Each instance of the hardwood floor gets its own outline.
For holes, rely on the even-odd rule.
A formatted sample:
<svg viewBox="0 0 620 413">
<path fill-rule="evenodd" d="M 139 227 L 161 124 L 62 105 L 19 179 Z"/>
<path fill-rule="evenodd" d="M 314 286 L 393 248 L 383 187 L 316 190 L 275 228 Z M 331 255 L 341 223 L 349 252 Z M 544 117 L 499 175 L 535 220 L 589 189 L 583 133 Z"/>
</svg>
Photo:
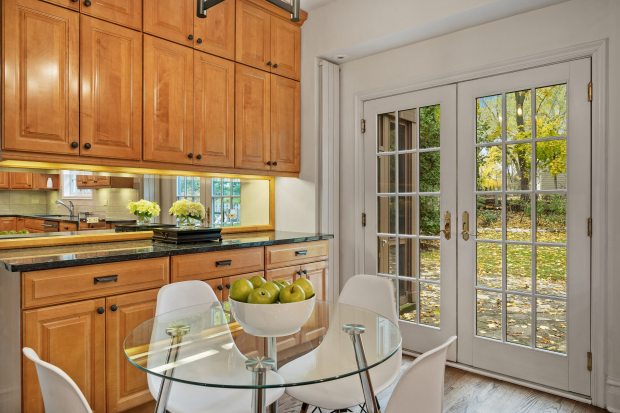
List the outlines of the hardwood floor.
<svg viewBox="0 0 620 413">
<path fill-rule="evenodd" d="M 605 412 L 604 410 L 585 404 L 509 383 L 485 377 L 447 366 L 445 380 L 444 413 L 591 413 Z M 298 413 L 301 403 L 286 395 L 280 401 L 281 413 Z M 379 395 L 379 401 L 382 408 L 386 406 L 393 388 L 391 386 Z M 402 369 L 406 368 L 412 362 L 414 358 L 404 357 Z M 402 413 L 417 413 L 413 404 L 411 411 Z M 355 412 L 360 412 L 359 408 L 351 410 Z M 307 412 L 312 412 L 312 406 Z M 328 413 L 325 409 L 322 413 Z"/>
</svg>

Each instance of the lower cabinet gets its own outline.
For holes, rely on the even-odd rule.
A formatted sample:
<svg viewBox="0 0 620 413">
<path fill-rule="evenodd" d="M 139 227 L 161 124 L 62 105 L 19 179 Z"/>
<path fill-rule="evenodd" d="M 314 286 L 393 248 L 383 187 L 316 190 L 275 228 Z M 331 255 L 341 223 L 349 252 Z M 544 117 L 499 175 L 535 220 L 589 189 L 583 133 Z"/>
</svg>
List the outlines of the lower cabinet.
<svg viewBox="0 0 620 413">
<path fill-rule="evenodd" d="M 154 316 L 157 293 L 157 289 L 142 292 L 132 293 L 25 311 L 23 315 L 23 345 L 34 349 L 41 358 L 63 369 L 76 383 L 85 396 L 95 413 L 124 411 L 149 402 L 152 398 L 148 390 L 145 374 L 129 364 L 124 355 L 122 345 L 127 334 L 140 323 Z M 35 367 L 30 361 L 24 360 L 23 365 L 23 400 L 23 411 L 29 413 L 43 413 L 44 409 Z"/>
</svg>

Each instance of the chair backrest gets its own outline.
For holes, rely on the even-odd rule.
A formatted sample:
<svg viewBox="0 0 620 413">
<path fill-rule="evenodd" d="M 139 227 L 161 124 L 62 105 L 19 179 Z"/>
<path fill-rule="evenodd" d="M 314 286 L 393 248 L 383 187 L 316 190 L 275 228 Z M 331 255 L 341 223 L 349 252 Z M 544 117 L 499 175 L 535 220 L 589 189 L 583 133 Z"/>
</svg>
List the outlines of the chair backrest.
<svg viewBox="0 0 620 413">
<path fill-rule="evenodd" d="M 44 405 L 46 413 L 93 413 L 88 402 L 76 384 L 64 371 L 57 367 L 40 359 L 36 352 L 30 348 L 26 347 L 22 350 L 25 357 L 34 362 L 37 370 L 38 379 L 43 397 Z"/>
<path fill-rule="evenodd" d="M 397 324 L 398 324 L 398 316 L 396 310 L 396 303 L 395 292 L 393 282 L 385 278 L 374 275 L 368 275 L 360 274 L 352 277 L 348 280 L 340 294 L 338 302 L 368 309 L 377 313 Z"/>
<path fill-rule="evenodd" d="M 427 352 L 416 358 L 412 365 L 403 373 L 392 394 L 386 409 L 386 413 L 418 412 L 431 413 L 442 413 L 444 386 L 445 364 L 449 347 L 458 337 L 452 336 L 443 344 L 438 347 Z"/>
<path fill-rule="evenodd" d="M 206 282 L 200 281 L 185 281 L 166 285 L 160 288 L 157 298 L 156 311 L 156 316 L 182 308 L 217 302 L 218 300 L 212 288 Z"/>
</svg>

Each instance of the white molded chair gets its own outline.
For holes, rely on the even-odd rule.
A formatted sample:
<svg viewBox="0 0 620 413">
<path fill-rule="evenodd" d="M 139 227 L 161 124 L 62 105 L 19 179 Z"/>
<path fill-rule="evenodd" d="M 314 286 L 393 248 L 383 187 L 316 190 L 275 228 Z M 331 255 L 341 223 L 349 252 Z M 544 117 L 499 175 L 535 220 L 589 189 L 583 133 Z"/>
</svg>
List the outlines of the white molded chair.
<svg viewBox="0 0 620 413">
<path fill-rule="evenodd" d="M 448 350 L 452 343 L 456 341 L 457 337 L 452 335 L 444 344 L 417 357 L 411 366 L 403 373 L 390 398 L 385 413 L 419 412 L 428 413 L 441 413 L 443 408 L 445 365 Z"/>
<path fill-rule="evenodd" d="M 353 348 L 350 338 L 342 335 L 340 331 L 341 325 L 331 325 L 321 344 L 313 351 L 284 365 L 278 372 L 286 381 L 300 380 L 300 376 L 311 374 L 318 370 L 328 371 L 344 364 L 356 363 Z M 394 288 L 391 280 L 371 275 L 357 275 L 348 280 L 341 293 L 338 302 L 374 311 L 398 325 Z M 285 392 L 303 403 L 331 410 L 345 409 L 365 403 L 359 375 L 353 375 L 348 377 L 323 383 L 287 388 Z M 398 375 L 402 359 L 402 351 L 400 350 L 388 360 L 370 370 L 373 387 L 376 394 L 390 386 Z M 364 342 L 365 352 L 371 354 L 373 343 Z"/>
<path fill-rule="evenodd" d="M 25 357 L 35 363 L 38 379 L 43 397 L 44 405 L 46 413 L 92 413 L 92 409 L 81 391 L 75 383 L 64 371 L 57 367 L 40 359 L 36 352 L 30 348 L 26 347 L 22 350 Z"/>
<path fill-rule="evenodd" d="M 253 390 L 213 388 L 174 382 L 173 381 L 166 409 L 171 413 L 246 413 L 250 410 Z M 185 281 L 167 285 L 161 288 L 157 296 L 156 316 L 183 308 L 217 302 L 218 300 L 213 290 L 207 283 L 200 281 Z M 246 358 L 234 344 L 231 350 L 220 357 L 209 357 L 194 363 L 194 371 L 197 378 L 203 375 L 210 375 L 227 374 L 227 382 L 231 382 L 231 376 L 238 377 L 237 383 L 251 383 L 252 375 L 245 368 Z M 153 397 L 157 399 L 162 379 L 149 373 L 148 378 L 149 389 Z M 276 388 L 266 390 L 266 405 L 273 404 L 284 394 L 284 388 Z M 283 383 L 283 379 L 277 374 L 270 371 L 267 376 L 267 384 Z M 228 343 L 232 342 L 232 335 L 222 340 Z M 154 336 L 158 331 L 153 331 Z"/>
</svg>

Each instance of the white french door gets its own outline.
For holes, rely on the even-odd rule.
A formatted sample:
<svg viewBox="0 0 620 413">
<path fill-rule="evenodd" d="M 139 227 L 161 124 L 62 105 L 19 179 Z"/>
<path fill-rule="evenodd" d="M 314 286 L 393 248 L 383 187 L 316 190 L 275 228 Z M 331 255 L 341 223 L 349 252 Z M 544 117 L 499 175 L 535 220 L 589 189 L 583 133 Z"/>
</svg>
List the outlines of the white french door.
<svg viewBox="0 0 620 413">
<path fill-rule="evenodd" d="M 590 374 L 587 367 L 590 342 L 590 239 L 587 232 L 591 198 L 590 109 L 586 91 L 590 76 L 589 58 L 372 100 L 364 102 L 364 208 L 367 215 L 363 246 L 364 271 L 394 280 L 404 348 L 422 353 L 458 332 L 458 350 L 449 358 L 477 368 L 584 395 L 590 395 Z"/>
<path fill-rule="evenodd" d="M 590 376 L 586 365 L 590 342 L 590 241 L 587 231 L 590 214 L 591 172 L 590 157 L 590 106 L 587 95 L 587 85 L 590 80 L 590 59 L 584 59 L 462 83 L 458 87 L 458 164 L 458 204 L 461 218 L 469 218 L 469 224 L 462 220 L 460 230 L 470 232 L 459 236 L 458 256 L 459 300 L 459 339 L 458 360 L 469 365 L 580 394 L 590 394 Z"/>
<path fill-rule="evenodd" d="M 420 351 L 429 350 L 456 333 L 456 239 L 454 219 L 456 203 L 456 85 L 441 87 L 365 102 L 364 113 L 367 123 L 365 146 L 365 209 L 367 216 L 367 225 L 365 233 L 365 269 L 394 281 L 404 348 Z M 457 352 L 453 349 L 449 357 L 454 360 Z"/>
</svg>

